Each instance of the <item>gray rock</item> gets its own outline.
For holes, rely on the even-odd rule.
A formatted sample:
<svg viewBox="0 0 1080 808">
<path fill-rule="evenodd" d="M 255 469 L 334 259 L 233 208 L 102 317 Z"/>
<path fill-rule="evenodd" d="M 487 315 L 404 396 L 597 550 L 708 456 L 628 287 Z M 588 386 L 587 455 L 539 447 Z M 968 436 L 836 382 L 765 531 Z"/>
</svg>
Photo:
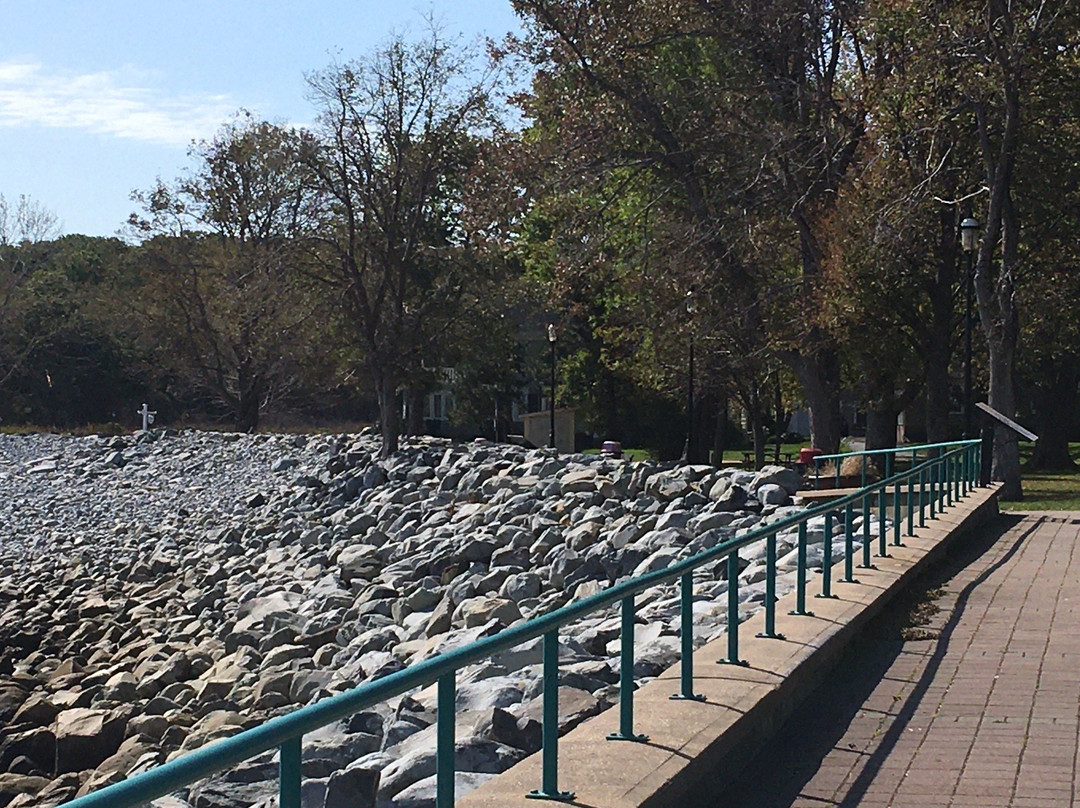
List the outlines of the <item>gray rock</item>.
<svg viewBox="0 0 1080 808">
<path fill-rule="evenodd" d="M 764 505 L 784 505 L 788 503 L 790 499 L 789 492 L 781 485 L 770 483 L 766 483 L 757 487 L 756 492 L 756 496 L 759 502 Z"/>
<path fill-rule="evenodd" d="M 323 808 L 375 808 L 381 773 L 379 768 L 349 768 L 331 774 L 326 785 Z"/>
<path fill-rule="evenodd" d="M 791 496 L 795 495 L 801 486 L 801 479 L 797 471 L 782 466 L 766 465 L 758 472 L 748 486 L 750 493 L 756 493 L 764 485 L 777 485 L 784 489 Z"/>
<path fill-rule="evenodd" d="M 437 781 L 435 776 L 429 776 L 413 784 L 396 795 L 391 804 L 395 808 L 435 808 Z M 462 771 L 456 771 L 454 776 L 455 784 L 455 797 L 462 797 L 497 775 L 493 773 L 486 773 Z"/>
</svg>

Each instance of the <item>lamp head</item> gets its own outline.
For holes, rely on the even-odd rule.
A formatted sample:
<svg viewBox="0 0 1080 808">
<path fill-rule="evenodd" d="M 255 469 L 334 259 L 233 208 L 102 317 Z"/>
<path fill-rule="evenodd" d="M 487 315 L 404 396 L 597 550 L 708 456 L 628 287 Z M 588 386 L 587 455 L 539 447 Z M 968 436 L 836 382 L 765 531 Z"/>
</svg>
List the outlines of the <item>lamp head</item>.
<svg viewBox="0 0 1080 808">
<path fill-rule="evenodd" d="M 981 226 L 978 220 L 971 217 L 966 217 L 960 224 L 962 249 L 966 252 L 972 252 L 977 249 Z"/>
</svg>

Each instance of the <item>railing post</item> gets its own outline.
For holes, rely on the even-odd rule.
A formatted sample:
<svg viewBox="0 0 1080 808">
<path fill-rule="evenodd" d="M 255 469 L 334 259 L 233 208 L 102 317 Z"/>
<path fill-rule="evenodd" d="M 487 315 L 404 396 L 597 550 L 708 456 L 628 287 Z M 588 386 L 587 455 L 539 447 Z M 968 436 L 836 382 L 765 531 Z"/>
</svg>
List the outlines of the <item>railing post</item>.
<svg viewBox="0 0 1080 808">
<path fill-rule="evenodd" d="M 825 598 L 832 598 L 831 587 L 832 547 L 833 513 L 830 509 L 825 515 L 823 548 L 822 577 L 822 590 L 818 597 Z"/>
<path fill-rule="evenodd" d="M 727 557 L 727 575 L 728 579 L 727 606 L 727 638 L 728 654 L 727 658 L 718 662 L 725 664 L 744 665 L 748 664 L 739 658 L 738 649 L 739 611 L 738 588 L 738 551 L 732 551 Z"/>
<path fill-rule="evenodd" d="M 920 466 L 919 477 L 919 526 L 924 528 L 926 516 L 925 512 L 926 506 L 926 469 Z"/>
<path fill-rule="evenodd" d="M 862 513 L 863 522 L 862 527 L 862 551 L 863 561 L 862 566 L 865 568 L 872 568 L 871 555 L 872 545 L 870 527 L 871 506 L 870 499 L 872 495 L 864 492 L 862 503 L 863 506 Z"/>
<path fill-rule="evenodd" d="M 945 483 L 944 487 L 945 503 L 947 507 L 953 506 L 953 462 L 954 458 L 949 454 L 944 460 Z"/>
<path fill-rule="evenodd" d="M 937 500 L 937 493 L 938 463 L 935 459 L 928 470 L 929 482 L 929 519 L 933 520 L 936 516 Z"/>
<path fill-rule="evenodd" d="M 893 507 L 893 516 L 894 520 L 893 529 L 893 546 L 901 546 L 901 486 L 899 481 L 896 481 L 893 486 L 893 496 L 894 500 Z"/>
<path fill-rule="evenodd" d="M 301 736 L 289 739 L 279 746 L 279 808 L 301 808 L 302 740 Z"/>
<path fill-rule="evenodd" d="M 883 557 L 887 557 L 886 518 L 887 509 L 886 506 L 886 498 L 885 485 L 878 489 L 878 528 L 879 556 Z"/>
<path fill-rule="evenodd" d="M 775 630 L 776 578 L 777 546 L 776 533 L 770 533 L 766 539 L 766 581 L 765 604 L 765 626 L 764 631 L 756 636 L 767 638 L 784 639 L 783 635 L 777 634 Z"/>
<path fill-rule="evenodd" d="M 559 652 L 558 637 L 558 629 L 543 634 L 543 693 L 542 708 L 543 712 L 542 735 L 542 788 L 525 794 L 527 798 L 561 801 L 571 801 L 575 796 L 573 792 L 561 792 L 558 788 L 558 753 L 559 717 L 558 705 L 559 669 L 558 656 Z"/>
<path fill-rule="evenodd" d="M 914 511 L 915 507 L 914 484 L 914 477 L 913 473 L 909 473 L 907 480 L 907 512 L 908 536 L 915 536 L 915 531 Z"/>
<path fill-rule="evenodd" d="M 456 698 L 455 673 L 452 672 L 439 677 L 437 681 L 436 774 L 436 808 L 452 808 L 454 803 L 455 779 L 455 702 Z"/>
<path fill-rule="evenodd" d="M 849 583 L 855 582 L 853 570 L 854 569 L 853 522 L 853 504 L 849 501 L 845 507 L 844 516 L 845 548 L 844 578 L 843 581 Z"/>
<path fill-rule="evenodd" d="M 789 613 L 793 615 L 806 616 L 813 614 L 806 609 L 807 548 L 807 523 L 803 521 L 798 524 L 797 554 L 796 609 Z"/>
<path fill-rule="evenodd" d="M 648 736 L 635 734 L 633 730 L 634 658 L 634 636 L 635 614 L 634 595 L 631 594 L 621 600 L 621 641 L 619 694 L 620 692 L 620 727 L 618 732 L 609 734 L 606 739 L 640 742 L 648 740 Z"/>
<path fill-rule="evenodd" d="M 689 572 L 680 577 L 680 632 L 681 638 L 680 683 L 680 692 L 669 697 L 676 700 L 686 700 L 705 701 L 704 697 L 693 693 L 693 654 L 694 650 L 693 593 L 693 573 Z"/>
</svg>

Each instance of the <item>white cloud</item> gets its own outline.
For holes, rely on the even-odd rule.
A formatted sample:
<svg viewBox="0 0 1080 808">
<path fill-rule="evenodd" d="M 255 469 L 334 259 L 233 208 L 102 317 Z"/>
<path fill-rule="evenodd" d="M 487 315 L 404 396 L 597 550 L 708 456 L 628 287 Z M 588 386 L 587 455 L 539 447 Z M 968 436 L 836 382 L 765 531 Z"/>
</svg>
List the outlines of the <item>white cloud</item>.
<svg viewBox="0 0 1080 808">
<path fill-rule="evenodd" d="M 173 96 L 138 84 L 137 76 L 111 71 L 82 74 L 48 72 L 38 63 L 0 62 L 0 127 L 38 126 L 71 128 L 164 145 L 186 145 L 193 139 L 209 137 L 219 125 L 235 112 L 237 105 L 226 95 L 187 95 Z"/>
</svg>

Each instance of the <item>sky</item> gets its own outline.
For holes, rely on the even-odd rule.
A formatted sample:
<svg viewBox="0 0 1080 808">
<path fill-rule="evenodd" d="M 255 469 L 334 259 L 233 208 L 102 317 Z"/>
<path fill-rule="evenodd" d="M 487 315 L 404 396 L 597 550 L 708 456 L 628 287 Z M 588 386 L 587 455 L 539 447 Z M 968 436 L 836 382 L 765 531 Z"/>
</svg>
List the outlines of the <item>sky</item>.
<svg viewBox="0 0 1080 808">
<path fill-rule="evenodd" d="M 279 0 L 141 0 L 0 0 L 0 192 L 10 203 L 25 195 L 58 215 L 63 233 L 115 236 L 137 206 L 129 200 L 132 190 L 152 188 L 157 178 L 172 181 L 190 165 L 187 154 L 191 141 L 210 137 L 241 108 L 276 123 L 310 124 L 316 115 L 307 95 L 305 74 L 369 53 L 395 33 L 424 33 L 426 14 L 435 17 L 447 35 L 501 37 L 519 28 L 509 0 L 307 0 L 287 3 Z"/>
</svg>

